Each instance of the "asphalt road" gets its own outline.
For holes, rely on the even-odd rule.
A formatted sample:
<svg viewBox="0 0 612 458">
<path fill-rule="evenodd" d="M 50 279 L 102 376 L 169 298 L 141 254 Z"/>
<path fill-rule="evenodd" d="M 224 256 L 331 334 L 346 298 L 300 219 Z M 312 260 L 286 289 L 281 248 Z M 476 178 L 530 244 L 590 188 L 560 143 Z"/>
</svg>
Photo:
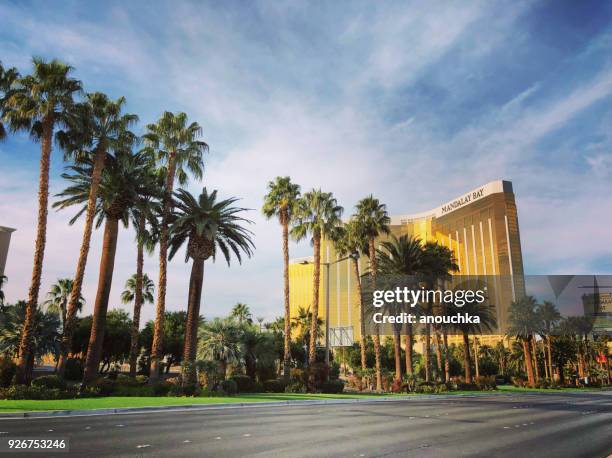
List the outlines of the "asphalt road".
<svg viewBox="0 0 612 458">
<path fill-rule="evenodd" d="M 236 457 L 240 456 L 303 457 L 343 456 L 352 457 L 388 456 L 393 457 L 417 456 L 440 457 L 451 456 L 566 457 L 606 457 L 612 454 L 612 392 L 598 393 L 517 395 L 496 395 L 472 397 L 451 397 L 351 404 L 241 408 L 220 410 L 165 412 L 37 419 L 20 419 L 0 420 L 0 438 L 17 437 L 67 437 L 70 441 L 70 456 L 161 456 L 170 457 L 193 456 Z M 53 456 L 45 453 L 21 453 L 15 456 Z"/>
</svg>

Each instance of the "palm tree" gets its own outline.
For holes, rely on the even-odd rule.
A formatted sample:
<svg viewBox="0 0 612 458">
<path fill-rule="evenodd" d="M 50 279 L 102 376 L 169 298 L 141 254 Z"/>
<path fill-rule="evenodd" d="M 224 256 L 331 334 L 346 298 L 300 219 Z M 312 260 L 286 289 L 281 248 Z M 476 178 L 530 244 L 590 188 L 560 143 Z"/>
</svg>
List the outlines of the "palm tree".
<svg viewBox="0 0 612 458">
<path fill-rule="evenodd" d="M 78 161 L 86 157 L 92 157 L 93 167 L 82 239 L 77 265 L 67 310 L 66 322 L 62 344 L 62 352 L 58 366 L 58 372 L 63 375 L 67 353 L 71 341 L 76 313 L 89 252 L 98 195 L 98 190 L 108 151 L 115 151 L 127 143 L 135 143 L 137 137 L 128 129 L 138 121 L 138 117 L 134 114 L 126 114 L 122 113 L 125 103 L 125 98 L 121 97 L 114 101 L 101 92 L 87 93 L 85 102 L 77 105 L 75 115 L 71 117 L 68 125 L 69 129 L 62 137 L 62 143 L 67 154 Z"/>
<path fill-rule="evenodd" d="M 300 194 L 300 186 L 291 182 L 290 177 L 277 177 L 275 180 L 268 183 L 268 194 L 264 197 L 263 214 L 268 218 L 277 217 L 282 227 L 283 249 L 283 256 L 284 268 L 283 272 L 284 282 L 284 307 L 285 311 L 283 372 L 285 380 L 288 381 L 290 376 L 290 364 L 291 358 L 290 341 L 291 337 L 290 328 L 290 296 L 289 273 L 289 225 L 292 223 Z"/>
<path fill-rule="evenodd" d="M 360 324 L 360 347 L 361 369 L 366 370 L 366 337 L 365 312 L 362 295 L 362 290 L 361 277 L 359 269 L 359 259 L 361 255 L 367 251 L 367 240 L 360 228 L 355 219 L 353 218 L 338 230 L 334 242 L 336 250 L 339 256 L 350 258 L 355 279 L 357 296 L 359 302 Z"/>
<path fill-rule="evenodd" d="M 157 304 L 151 358 L 150 382 L 154 383 L 158 379 L 163 337 L 163 326 L 167 279 L 167 265 L 169 234 L 169 228 L 172 206 L 172 198 L 175 178 L 178 178 L 179 184 L 184 185 L 188 181 L 187 171 L 191 172 L 197 179 L 201 179 L 203 171 L 203 155 L 208 149 L 208 144 L 197 139 L 202 135 L 202 127 L 196 122 L 188 123 L 187 115 L 181 112 L 176 114 L 165 111 L 156 124 L 150 124 L 146 126 L 147 130 L 143 138 L 148 148 L 154 152 L 165 176 L 165 180 L 160 231 L 159 236 L 159 271 Z"/>
<path fill-rule="evenodd" d="M 454 254 L 450 249 L 440 245 L 436 242 L 429 241 L 423 246 L 422 261 L 422 265 L 420 275 L 429 289 L 433 289 L 440 281 L 444 281 L 450 279 L 451 273 L 460 270 L 455 261 Z M 424 357 L 426 381 L 430 381 L 430 349 L 430 345 L 431 329 L 429 323 L 425 327 L 425 348 Z M 429 314 L 433 312 L 433 301 L 431 298 L 424 313 Z M 441 363 L 441 352 L 438 338 L 438 344 L 436 348 L 439 363 Z"/>
<path fill-rule="evenodd" d="M 298 335 L 298 340 L 301 340 L 305 346 L 310 346 L 310 340 L 312 324 L 312 314 L 309 307 L 299 307 L 296 315 L 294 315 L 291 321 L 291 329 L 296 330 Z M 323 324 L 323 320 L 318 317 L 316 324 L 317 334 L 321 333 Z"/>
<path fill-rule="evenodd" d="M 144 301 L 143 297 L 144 285 L 144 254 L 145 249 L 149 255 L 153 252 L 159 237 L 159 230 L 158 217 L 160 213 L 160 203 L 158 198 L 161 194 L 163 177 L 157 170 L 155 173 L 157 181 L 157 196 L 152 196 L 144 195 L 140 196 L 135 206 L 131 209 L 130 213 L 132 224 L 136 232 L 136 241 L 137 249 L 135 281 L 134 304 L 134 311 L 131 332 L 130 354 L 129 358 L 130 370 L 130 375 L 135 377 L 137 368 L 137 360 L 139 352 L 139 338 L 140 316 L 141 309 Z"/>
<path fill-rule="evenodd" d="M 195 383 L 193 366 L 196 356 L 197 336 L 204 269 L 204 262 L 212 257 L 214 261 L 219 250 L 229 266 L 232 252 L 240 263 L 244 252 L 249 258 L 253 252 L 252 232 L 242 226 L 252 222 L 238 215 L 247 209 L 235 206 L 236 198 L 217 200 L 217 190 L 209 194 L 205 187 L 202 192 L 197 199 L 187 191 L 180 189 L 175 193 L 175 208 L 172 215 L 171 237 L 169 243 L 169 259 L 173 258 L 177 251 L 187 242 L 185 262 L 192 258 L 192 266 L 189 286 L 188 307 L 183 360 L 185 364 L 184 383 L 190 384 Z"/>
<path fill-rule="evenodd" d="M 25 322 L 21 339 L 17 374 L 15 379 L 19 383 L 30 383 L 34 359 L 30 356 L 34 350 L 32 336 L 35 313 L 37 309 L 45 248 L 48 210 L 49 174 L 53 137 L 56 128 L 66 125 L 71 112 L 74 108 L 74 95 L 81 91 L 81 82 L 70 77 L 73 68 L 57 60 L 47 62 L 39 58 L 33 58 L 33 74 L 16 79 L 3 104 L 3 118 L 11 130 L 27 130 L 33 139 L 41 142 L 41 152 L 38 203 L 38 214 L 32 276 L 28 296 Z"/>
<path fill-rule="evenodd" d="M 27 304 L 23 301 L 19 301 L 17 304 L 4 307 L 0 312 L 0 322 L 4 325 L 0 327 L 0 354 L 7 355 L 14 357 L 19 357 L 21 336 L 24 328 L 27 314 Z M 57 355 L 59 346 L 59 335 L 60 319 L 58 313 L 51 311 L 36 310 L 33 328 L 34 351 L 29 356 L 32 365 L 35 358 L 39 358 L 47 354 Z"/>
<path fill-rule="evenodd" d="M 52 285 L 50 290 L 47 295 L 47 299 L 44 304 L 47 308 L 47 310 L 59 314 L 63 331 L 64 333 L 66 329 L 67 306 L 70 293 L 73 286 L 73 280 L 69 278 L 59 278 L 56 283 Z M 80 313 L 85 303 L 85 301 L 81 294 L 78 303 L 78 310 Z"/>
<path fill-rule="evenodd" d="M 360 227 L 368 241 L 368 254 L 370 261 L 370 272 L 372 288 L 376 289 L 377 268 L 375 239 L 384 234 L 389 234 L 389 230 L 390 218 L 386 209 L 386 205 L 382 203 L 371 195 L 357 202 L 355 216 Z M 382 385 L 381 363 L 380 344 L 380 338 L 378 326 L 375 326 L 375 331 L 372 337 L 375 351 L 376 371 L 376 387 L 377 391 L 382 391 Z"/>
<path fill-rule="evenodd" d="M 302 196 L 298 202 L 295 224 L 291 231 L 294 238 L 299 241 L 310 235 L 314 251 L 313 297 L 311 329 L 309 351 L 309 365 L 316 363 L 316 346 L 318 335 L 316 324 L 318 320 L 320 277 L 321 259 L 321 240 L 325 237 L 332 238 L 334 232 L 341 224 L 342 207 L 338 205 L 332 193 L 323 192 L 319 189 L 313 189 Z"/>
<path fill-rule="evenodd" d="M 463 312 L 474 318 L 479 317 L 479 323 L 459 323 L 452 326 L 462 335 L 464 349 L 463 353 L 464 359 L 464 371 L 466 383 L 472 383 L 470 344 L 469 338 L 470 334 L 474 335 L 493 330 L 496 325 L 496 321 L 494 308 L 490 306 L 480 304 L 476 302 L 470 302 L 458 308 Z M 446 310 L 445 313 L 457 313 Z M 479 357 L 475 354 L 475 358 Z"/>
<path fill-rule="evenodd" d="M 235 362 L 240 359 L 240 329 L 232 319 L 225 319 L 215 318 L 214 320 L 201 326 L 200 329 L 200 336 L 197 353 L 198 359 L 211 359 L 219 362 L 223 379 L 227 374 L 227 367 L 228 363 Z"/>
<path fill-rule="evenodd" d="M 532 388 L 535 387 L 535 380 L 533 363 L 531 351 L 531 342 L 539 327 L 536 309 L 538 305 L 533 296 L 526 296 L 515 301 L 510 305 L 509 314 L 509 324 L 507 334 L 514 337 L 522 342 L 526 370 L 529 384 Z"/>
<path fill-rule="evenodd" d="M 138 261 L 139 271 L 127 280 L 125 284 L 125 289 L 121 295 L 121 299 L 124 305 L 134 301 L 134 307 L 131 331 L 130 356 L 129 355 L 130 372 L 130 376 L 135 377 L 137 368 L 136 366 L 138 354 L 139 329 L 141 308 L 144 303 L 154 303 L 154 284 L 147 274 L 142 272 L 142 244 L 139 240 L 139 253 Z"/>
<path fill-rule="evenodd" d="M 0 60 L 0 140 L 6 138 L 7 133 L 3 122 L 4 112 L 5 103 L 7 98 L 10 93 L 11 88 L 14 82 L 19 79 L 19 75 L 18 71 L 14 68 L 4 68 Z"/>
<path fill-rule="evenodd" d="M 394 275 L 413 276 L 422 270 L 423 250 L 420 239 L 405 235 L 398 237 L 392 235 L 390 240 L 382 242 L 376 256 L 379 271 L 387 275 Z M 412 359 L 413 347 L 413 342 L 412 324 L 406 324 L 405 354 L 407 375 L 413 375 L 413 363 Z M 401 379 L 401 365 L 400 361 L 401 353 L 399 330 L 394 324 L 394 346 L 396 370 L 396 378 Z"/>
<path fill-rule="evenodd" d="M 88 347 L 83 382 L 86 386 L 97 374 L 101 355 L 109 296 L 112 282 L 119 225 L 120 221 L 127 228 L 130 217 L 130 209 L 136 205 L 143 195 L 154 195 L 156 191 L 155 177 L 150 169 L 150 156 L 144 152 L 133 153 L 127 148 L 132 145 L 126 145 L 126 149 L 119 150 L 113 155 L 108 155 L 99 186 L 96 210 L 98 227 L 104 222 L 104 229 L 102 253 L 100 264 L 99 277 L 91 332 Z M 73 205 L 81 205 L 82 207 L 72 221 L 85 212 L 89 198 L 94 164 L 90 158 L 80 164 L 68 168 L 75 173 L 63 175 L 72 185 L 58 195 L 64 198 L 55 204 L 60 208 L 64 208 Z"/>
<path fill-rule="evenodd" d="M 241 326 L 245 324 L 249 325 L 253 323 L 252 315 L 249 308 L 247 304 L 241 303 L 237 303 L 232 309 L 230 316 L 238 321 L 239 325 Z"/>
<path fill-rule="evenodd" d="M 540 331 L 539 331 L 545 342 L 545 355 L 550 378 L 553 379 L 552 352 L 552 343 L 551 345 L 553 331 L 561 319 L 561 315 L 555 305 L 549 301 L 544 301 L 537 309 L 537 313 L 539 316 L 539 321 L 542 325 Z"/>
</svg>

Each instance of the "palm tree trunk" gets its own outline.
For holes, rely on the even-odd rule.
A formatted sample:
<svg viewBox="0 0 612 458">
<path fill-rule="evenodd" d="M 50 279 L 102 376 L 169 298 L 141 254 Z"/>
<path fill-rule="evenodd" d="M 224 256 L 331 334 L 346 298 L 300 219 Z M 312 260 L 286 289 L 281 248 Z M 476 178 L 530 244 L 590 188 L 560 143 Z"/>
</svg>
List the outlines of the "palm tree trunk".
<svg viewBox="0 0 612 458">
<path fill-rule="evenodd" d="M 313 234 L 314 250 L 314 262 L 313 285 L 313 304 L 311 314 L 312 313 L 310 334 L 309 351 L 309 366 L 312 366 L 316 361 L 316 345 L 318 336 L 317 333 L 319 299 L 320 277 L 320 246 L 321 240 L 319 234 Z"/>
<path fill-rule="evenodd" d="M 132 377 L 136 376 L 137 364 L 137 359 L 139 351 L 139 332 L 140 316 L 143 299 L 143 275 L 144 251 L 143 242 L 139 235 L 137 243 L 137 255 L 136 278 L 133 318 L 131 332 L 130 353 L 129 357 L 130 375 Z M 138 222 L 139 228 L 138 227 L 139 234 L 143 234 L 145 227 L 145 216 L 141 214 Z"/>
<path fill-rule="evenodd" d="M 81 246 L 75 275 L 68 304 L 67 313 L 60 349 L 60 356 L 58 368 L 58 372 L 62 377 L 64 374 L 68 351 L 70 347 L 75 324 L 75 319 L 79 306 L 83 281 L 87 262 L 96 209 L 97 196 L 106 157 L 106 148 L 103 142 L 100 142 L 95 151 L 91 182 L 88 198 L 85 223 Z"/>
<path fill-rule="evenodd" d="M 464 366 L 465 380 L 467 384 L 472 383 L 471 365 L 469 336 L 467 332 L 463 332 L 464 358 Z"/>
<path fill-rule="evenodd" d="M 204 259 L 194 259 L 193 261 L 190 279 L 187 317 L 185 329 L 183 362 L 185 362 L 185 371 L 183 374 L 183 383 L 186 385 L 192 385 L 196 383 L 196 373 L 194 365 L 196 357 L 197 343 L 197 337 L 199 321 L 199 317 L 204 270 Z"/>
<path fill-rule="evenodd" d="M 550 369 L 551 377 L 551 379 L 556 378 L 556 375 L 552 375 L 554 372 L 553 373 L 552 354 L 552 347 L 551 342 L 552 336 L 548 335 L 546 340 L 547 350 L 548 356 L 547 354 L 548 360 L 548 364 Z"/>
<path fill-rule="evenodd" d="M 375 354 L 376 388 L 377 391 L 382 391 L 382 378 L 381 365 L 380 342 L 379 326 L 375 323 L 374 328 L 374 334 L 373 338 Z M 377 271 L 377 264 L 375 246 L 375 241 L 374 237 L 370 237 L 368 241 L 372 288 L 374 291 L 376 287 Z"/>
<path fill-rule="evenodd" d="M 393 327 L 394 352 L 395 360 L 395 376 L 396 380 L 402 380 L 401 359 L 401 345 L 400 330 L 396 328 L 396 324 Z"/>
<path fill-rule="evenodd" d="M 425 343 L 424 354 L 425 376 L 425 381 L 428 382 L 431 380 L 430 367 L 430 343 L 431 337 L 430 339 L 431 333 L 430 324 L 425 324 Z"/>
<path fill-rule="evenodd" d="M 356 285 L 359 304 L 360 328 L 360 347 L 361 369 L 366 370 L 366 333 L 365 316 L 365 312 L 362 299 L 361 280 L 360 276 L 359 269 L 358 259 L 355 257 L 351 258 L 354 272 L 356 280 Z"/>
<path fill-rule="evenodd" d="M 109 297 L 111 289 L 113 275 L 118 233 L 118 219 L 107 217 L 104 230 L 103 243 L 98 284 L 91 330 L 88 347 L 83 380 L 83 385 L 87 385 L 90 382 L 97 376 L 99 364 L 101 356 Z"/>
<path fill-rule="evenodd" d="M 406 373 L 408 375 L 413 375 L 414 372 L 413 367 L 413 354 L 412 356 L 413 349 L 413 345 L 412 338 L 413 340 L 412 329 L 412 325 L 407 323 L 407 334 L 405 338 L 405 351 Z"/>
<path fill-rule="evenodd" d="M 439 330 L 435 330 L 436 348 L 436 359 L 438 370 L 439 377 L 440 381 L 445 379 L 444 370 L 442 350 L 441 336 L 440 335 Z"/>
<path fill-rule="evenodd" d="M 446 329 L 443 334 L 443 346 L 445 358 L 444 359 L 444 364 L 445 382 L 449 383 L 450 379 L 450 363 L 449 359 L 448 340 L 448 335 Z"/>
<path fill-rule="evenodd" d="M 42 272 L 46 239 L 48 208 L 49 180 L 49 172 L 52 146 L 53 120 L 48 117 L 43 120 L 43 127 L 39 179 L 38 208 L 37 230 L 35 244 L 33 268 L 24 324 L 19 346 L 19 356 L 15 381 L 19 384 L 29 384 L 31 380 L 34 360 L 31 356 L 34 352 L 34 322 L 37 309 Z"/>
<path fill-rule="evenodd" d="M 526 369 L 528 380 L 530 387 L 535 388 L 535 381 L 534 377 L 531 350 L 530 348 L 531 336 L 529 336 L 525 339 L 523 339 L 523 349 Z"/>
<path fill-rule="evenodd" d="M 479 362 L 478 341 L 476 335 L 474 338 L 474 352 L 475 370 L 475 374 L 477 378 L 480 377 L 479 368 Z"/>
<path fill-rule="evenodd" d="M 535 379 L 536 383 L 539 382 L 540 378 L 539 366 L 538 362 L 537 353 L 537 347 L 535 337 L 532 337 L 531 343 L 532 345 L 533 358 L 534 362 L 534 367 Z"/>
<path fill-rule="evenodd" d="M 290 379 L 291 347 L 291 336 L 290 327 L 291 323 L 290 304 L 289 266 L 289 233 L 287 211 L 285 210 L 282 223 L 283 251 L 284 273 L 284 306 L 285 310 L 284 325 L 284 344 L 283 373 L 284 379 L 287 383 Z"/>
<path fill-rule="evenodd" d="M 159 366 L 161 357 L 163 340 L 163 331 L 165 311 L 165 303 L 167 280 L 167 265 L 169 230 L 169 221 L 172 205 L 172 197 L 173 187 L 176 169 L 176 157 L 175 152 L 171 152 L 169 156 L 163 203 L 163 210 L 159 242 L 159 266 L 158 293 L 156 311 L 156 316 L 154 326 L 154 333 L 151 352 L 150 384 L 155 383 L 159 377 Z"/>
</svg>

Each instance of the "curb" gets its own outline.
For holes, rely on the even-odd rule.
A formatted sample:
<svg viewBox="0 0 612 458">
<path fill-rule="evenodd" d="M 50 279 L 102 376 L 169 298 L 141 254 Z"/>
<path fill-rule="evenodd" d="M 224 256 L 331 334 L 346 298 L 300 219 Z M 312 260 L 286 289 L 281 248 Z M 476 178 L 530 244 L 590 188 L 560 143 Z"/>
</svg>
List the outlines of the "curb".
<svg viewBox="0 0 612 458">
<path fill-rule="evenodd" d="M 332 405 L 381 402 L 404 402 L 416 400 L 441 399 L 485 396 L 489 395 L 502 396 L 506 393 L 482 393 L 445 395 L 426 395 L 399 397 L 388 397 L 361 399 L 332 399 L 310 400 L 293 400 L 262 402 L 229 403 L 221 404 L 194 404 L 171 406 L 153 406 L 147 407 L 69 410 L 45 411 L 34 411 L 15 413 L 0 413 L 0 420 L 18 419 L 51 418 L 78 416 L 88 416 L 122 414 L 154 413 L 159 412 L 195 411 L 218 410 L 264 407 L 298 406 L 305 405 Z"/>
</svg>

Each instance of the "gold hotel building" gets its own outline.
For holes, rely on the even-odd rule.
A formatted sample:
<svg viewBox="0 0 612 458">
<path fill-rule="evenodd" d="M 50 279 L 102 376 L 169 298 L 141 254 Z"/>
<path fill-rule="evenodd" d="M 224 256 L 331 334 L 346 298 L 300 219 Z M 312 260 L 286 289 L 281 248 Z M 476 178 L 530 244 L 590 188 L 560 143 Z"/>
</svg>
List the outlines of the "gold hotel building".
<svg viewBox="0 0 612 458">
<path fill-rule="evenodd" d="M 417 214 L 392 216 L 390 230 L 395 235 L 408 234 L 426 241 L 435 241 L 452 250 L 459 268 L 458 275 L 482 275 L 491 276 L 489 295 L 493 297 L 490 302 L 495 304 L 500 334 L 506 323 L 508 307 L 513 300 L 524 293 L 524 277 L 517 210 L 511 182 L 499 180 L 485 184 L 431 210 Z M 330 241 L 324 240 L 321 247 L 321 278 L 319 305 L 319 316 L 326 321 L 326 301 L 329 301 L 329 319 L 331 347 L 342 346 L 357 342 L 360 337 L 358 298 L 356 292 L 354 271 L 349 260 L 337 262 L 340 258 Z M 295 316 L 300 308 L 308 308 L 312 305 L 313 257 L 292 259 L 289 267 L 291 316 Z M 500 339 L 501 335 L 479 337 L 482 343 L 494 343 Z M 367 257 L 362 257 L 359 262 L 361 272 L 367 272 L 369 262 Z"/>
</svg>

